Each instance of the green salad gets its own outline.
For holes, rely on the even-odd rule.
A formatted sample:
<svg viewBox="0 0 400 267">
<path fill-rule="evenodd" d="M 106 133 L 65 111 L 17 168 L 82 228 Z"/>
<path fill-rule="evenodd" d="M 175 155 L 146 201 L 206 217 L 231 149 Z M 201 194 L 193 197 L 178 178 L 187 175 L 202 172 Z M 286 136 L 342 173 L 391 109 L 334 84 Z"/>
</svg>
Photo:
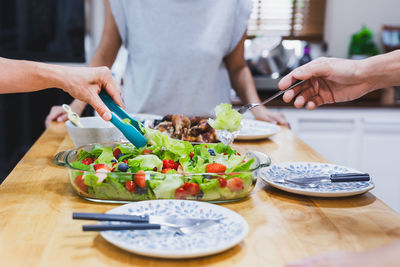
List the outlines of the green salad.
<svg viewBox="0 0 400 267">
<path fill-rule="evenodd" d="M 74 168 L 70 169 L 73 184 L 78 193 L 86 197 L 110 200 L 126 200 L 169 199 L 192 199 L 209 201 L 216 200 L 237 199 L 245 196 L 253 188 L 253 174 L 251 170 L 254 164 L 254 159 L 248 159 L 224 143 L 192 145 L 188 142 L 170 138 L 167 134 L 148 128 L 143 128 L 148 143 L 145 147 L 137 148 L 128 143 L 116 144 L 112 146 L 94 145 L 89 151 L 81 150 L 75 161 L 69 164 Z"/>
</svg>

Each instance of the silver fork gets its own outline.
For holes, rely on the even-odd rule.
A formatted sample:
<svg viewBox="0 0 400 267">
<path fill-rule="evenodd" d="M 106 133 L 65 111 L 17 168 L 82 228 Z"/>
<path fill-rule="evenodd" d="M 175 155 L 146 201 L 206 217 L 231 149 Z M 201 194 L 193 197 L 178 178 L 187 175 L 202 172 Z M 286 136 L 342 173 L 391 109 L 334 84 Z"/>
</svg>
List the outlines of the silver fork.
<svg viewBox="0 0 400 267">
<path fill-rule="evenodd" d="M 178 227 L 174 227 L 168 226 L 167 229 L 170 230 L 174 231 L 178 234 L 185 235 L 183 234 L 189 235 L 200 231 L 215 224 L 220 223 L 220 220 L 223 220 L 221 219 L 217 220 L 212 220 L 196 224 L 197 225 L 192 226 Z"/>
<path fill-rule="evenodd" d="M 190 234 L 194 233 L 218 223 L 225 218 L 220 218 L 222 219 L 217 219 L 200 222 L 190 226 L 174 226 L 157 224 L 141 223 L 135 223 L 113 224 L 108 224 L 86 225 L 82 226 L 83 231 L 109 231 L 132 230 L 152 230 L 163 229 L 175 232 L 182 235 L 186 234 Z"/>
<path fill-rule="evenodd" d="M 275 94 L 268 98 L 264 101 L 260 103 L 251 103 L 243 106 L 237 111 L 242 114 L 243 114 L 247 111 L 252 109 L 255 107 L 266 104 L 267 103 L 272 100 L 281 95 L 287 91 L 292 89 L 303 83 L 308 80 L 299 80 L 285 90 L 280 90 Z"/>
</svg>

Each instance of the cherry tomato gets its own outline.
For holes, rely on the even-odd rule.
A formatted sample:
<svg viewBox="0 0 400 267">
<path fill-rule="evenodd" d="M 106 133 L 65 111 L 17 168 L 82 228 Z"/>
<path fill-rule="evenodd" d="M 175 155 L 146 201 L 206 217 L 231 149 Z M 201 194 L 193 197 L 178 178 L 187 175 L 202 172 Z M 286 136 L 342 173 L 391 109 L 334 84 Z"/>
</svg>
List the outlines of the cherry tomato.
<svg viewBox="0 0 400 267">
<path fill-rule="evenodd" d="M 221 188 L 223 188 L 227 186 L 227 183 L 226 179 L 225 179 L 221 177 L 217 179 L 219 180 L 218 181 L 219 183 Z"/>
<path fill-rule="evenodd" d="M 143 155 L 147 155 L 152 153 L 152 150 L 150 149 L 144 149 L 143 154 Z"/>
<path fill-rule="evenodd" d="M 227 183 L 227 187 L 232 191 L 240 191 L 244 189 L 244 184 L 243 180 L 237 177 L 235 177 L 233 178 L 228 180 Z"/>
<path fill-rule="evenodd" d="M 179 188 L 176 190 L 174 195 L 175 199 L 186 199 L 187 192 L 186 191 L 186 190 L 181 187 L 182 188 Z"/>
<path fill-rule="evenodd" d="M 127 181 L 125 184 L 126 189 L 130 192 L 134 192 L 136 188 L 136 185 L 134 181 Z"/>
<path fill-rule="evenodd" d="M 163 169 L 167 169 L 168 168 L 177 170 L 177 169 L 179 166 L 179 164 L 172 160 L 163 160 Z"/>
<path fill-rule="evenodd" d="M 198 184 L 194 183 L 186 182 L 182 187 L 186 192 L 188 195 L 193 196 L 198 195 L 196 194 L 200 193 L 200 186 Z"/>
<path fill-rule="evenodd" d="M 121 150 L 118 148 L 116 148 L 113 152 L 113 156 L 116 158 L 118 158 L 118 155 L 121 154 Z"/>
<path fill-rule="evenodd" d="M 216 163 L 211 163 L 206 165 L 206 171 L 209 173 L 220 173 L 225 172 L 226 168 L 226 166 L 222 164 Z"/>
<path fill-rule="evenodd" d="M 144 188 L 146 187 L 146 176 L 144 171 L 142 170 L 140 170 L 135 174 L 134 179 L 136 183 L 139 187 Z"/>
<path fill-rule="evenodd" d="M 93 159 L 89 157 L 86 158 L 81 160 L 81 164 L 82 163 L 86 165 L 91 165 L 89 164 L 93 163 Z"/>
<path fill-rule="evenodd" d="M 194 153 L 192 150 L 189 155 L 191 159 L 192 157 L 193 159 Z"/>
</svg>

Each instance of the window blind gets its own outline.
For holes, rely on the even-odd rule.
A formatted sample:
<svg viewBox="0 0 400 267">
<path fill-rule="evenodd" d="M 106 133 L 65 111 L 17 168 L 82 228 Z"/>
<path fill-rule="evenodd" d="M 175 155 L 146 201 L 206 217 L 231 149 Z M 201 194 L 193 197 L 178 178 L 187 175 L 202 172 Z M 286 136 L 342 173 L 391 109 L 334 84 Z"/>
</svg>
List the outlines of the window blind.
<svg viewBox="0 0 400 267">
<path fill-rule="evenodd" d="M 324 24 L 325 16 L 326 0 L 253 0 L 253 10 L 248 23 L 248 36 L 281 36 L 287 39 L 310 40 L 319 41 L 323 39 Z"/>
</svg>

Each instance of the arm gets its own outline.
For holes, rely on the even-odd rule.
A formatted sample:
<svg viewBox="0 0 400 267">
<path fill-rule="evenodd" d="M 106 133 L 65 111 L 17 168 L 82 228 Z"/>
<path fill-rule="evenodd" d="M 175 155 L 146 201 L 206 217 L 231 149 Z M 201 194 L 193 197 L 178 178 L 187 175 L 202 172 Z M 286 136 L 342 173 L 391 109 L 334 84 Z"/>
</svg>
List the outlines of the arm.
<svg viewBox="0 0 400 267">
<path fill-rule="evenodd" d="M 29 61 L 15 60 L 0 58 L 0 89 L 0 93 L 14 93 L 35 91 L 47 88 L 60 88 L 73 96 L 87 102 L 93 106 L 105 120 L 111 120 L 111 115 L 109 110 L 101 100 L 98 95 L 102 86 L 118 104 L 123 105 L 120 95 L 120 89 L 116 84 L 107 68 L 76 68 L 33 62 Z"/>
<path fill-rule="evenodd" d="M 238 95 L 244 103 L 244 104 L 261 102 L 256 90 L 256 88 L 250 71 L 245 60 L 244 55 L 244 43 L 246 34 L 244 34 L 240 42 L 231 53 L 224 58 L 225 63 L 228 71 L 232 87 L 236 91 Z M 256 119 L 279 123 L 284 125 L 288 124 L 286 120 L 282 114 L 270 111 L 265 106 L 261 106 L 251 109 Z"/>
<path fill-rule="evenodd" d="M 400 49 L 393 52 L 361 60 L 352 60 L 333 58 L 319 58 L 307 64 L 296 69 L 283 78 L 278 85 L 281 90 L 285 89 L 298 79 L 303 80 L 310 79 L 305 84 L 285 93 L 283 97 L 285 102 L 289 102 L 295 98 L 294 104 L 296 108 L 302 108 L 305 104 L 307 109 L 311 110 L 321 105 L 331 103 L 350 101 L 358 98 L 371 91 L 400 84 Z"/>
<path fill-rule="evenodd" d="M 105 22 L 103 30 L 102 38 L 98 47 L 92 59 L 87 66 L 93 67 L 104 66 L 111 68 L 117 55 L 122 42 L 118 29 L 112 14 L 110 5 L 108 0 L 104 0 L 105 8 Z M 56 120 L 60 122 L 67 120 L 67 116 L 63 109 L 59 106 L 53 106 L 52 109 L 46 119 L 46 125 L 49 125 L 51 122 Z M 70 106 L 78 115 L 82 114 L 87 102 L 78 100 L 74 100 Z"/>
</svg>

